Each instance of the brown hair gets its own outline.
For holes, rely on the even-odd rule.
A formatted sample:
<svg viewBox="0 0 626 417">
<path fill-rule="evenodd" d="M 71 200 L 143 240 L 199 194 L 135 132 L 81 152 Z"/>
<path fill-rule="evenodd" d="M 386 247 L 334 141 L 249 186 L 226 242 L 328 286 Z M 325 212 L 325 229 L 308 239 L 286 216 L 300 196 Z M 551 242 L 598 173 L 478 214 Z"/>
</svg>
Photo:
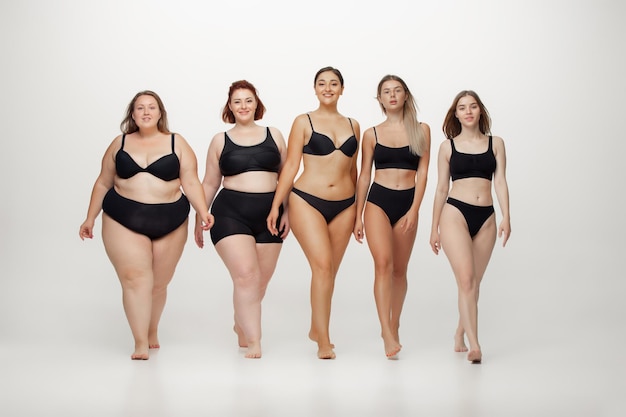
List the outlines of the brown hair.
<svg viewBox="0 0 626 417">
<path fill-rule="evenodd" d="M 449 140 L 457 136 L 461 133 L 461 126 L 460 122 L 456 116 L 456 108 L 460 99 L 466 96 L 472 96 L 476 101 L 480 110 L 479 129 L 482 134 L 491 134 L 491 118 L 485 106 L 477 94 L 471 90 L 463 90 L 454 98 L 453 102 L 446 115 L 442 128 L 445 135 Z"/>
<path fill-rule="evenodd" d="M 163 133 L 170 133 L 167 118 L 167 112 L 161 99 L 155 92 L 149 90 L 145 90 L 137 93 L 128 105 L 125 116 L 119 127 L 123 133 L 130 134 L 138 131 L 139 129 L 132 117 L 132 114 L 134 110 L 137 99 L 142 96 L 150 96 L 154 98 L 158 105 L 161 115 L 157 125 L 158 130 Z"/>
<path fill-rule="evenodd" d="M 229 106 L 230 101 L 235 91 L 241 89 L 245 89 L 250 90 L 253 94 L 257 105 L 254 116 L 254 120 L 261 120 L 266 110 L 265 107 L 259 97 L 256 89 L 253 84 L 245 80 L 240 80 L 232 83 L 229 89 L 228 94 L 228 98 L 226 104 L 223 109 L 222 114 L 222 120 L 227 123 L 235 123 L 235 117 L 232 111 Z"/>
</svg>

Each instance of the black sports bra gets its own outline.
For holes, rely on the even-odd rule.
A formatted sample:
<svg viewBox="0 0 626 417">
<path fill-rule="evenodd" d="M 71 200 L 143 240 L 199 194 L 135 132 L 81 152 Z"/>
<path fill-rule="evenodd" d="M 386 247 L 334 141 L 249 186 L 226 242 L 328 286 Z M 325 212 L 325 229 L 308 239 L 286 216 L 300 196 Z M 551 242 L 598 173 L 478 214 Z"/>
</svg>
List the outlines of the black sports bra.
<svg viewBox="0 0 626 417">
<path fill-rule="evenodd" d="M 397 148 L 393 147 L 388 147 L 379 143 L 375 127 L 373 127 L 376 140 L 373 157 L 374 163 L 376 169 L 388 169 L 392 168 L 412 170 L 416 171 L 418 167 L 420 159 L 420 156 L 412 153 L 408 145 L 406 146 Z"/>
<path fill-rule="evenodd" d="M 174 151 L 174 140 L 175 134 L 171 133 L 171 141 L 172 153 L 165 155 L 143 168 L 137 164 L 135 160 L 124 150 L 125 139 L 126 133 L 122 137 L 122 142 L 120 150 L 116 154 L 115 161 L 116 171 L 118 176 L 123 179 L 128 179 L 141 172 L 146 172 L 164 181 L 170 181 L 179 178 L 180 172 L 180 162 L 178 157 Z"/>
<path fill-rule="evenodd" d="M 354 133 L 354 129 L 350 117 L 348 119 L 352 128 L 353 134 L 338 148 L 336 148 L 333 141 L 326 135 L 315 131 L 309 114 L 307 113 L 312 130 L 310 141 L 303 147 L 303 153 L 313 155 L 323 156 L 328 155 L 337 150 L 339 150 L 344 153 L 348 157 L 352 157 L 358 149 L 358 143 Z"/>
<path fill-rule="evenodd" d="M 265 140 L 261 143 L 250 146 L 242 146 L 233 142 L 226 132 L 224 147 L 219 159 L 219 165 L 221 173 L 224 177 L 231 176 L 250 171 L 257 171 L 278 172 L 281 164 L 281 156 L 277 146 L 268 127 Z"/>
<path fill-rule="evenodd" d="M 492 145 L 492 136 L 489 136 L 489 144 L 486 152 L 478 154 L 473 154 L 461 153 L 456 150 L 453 139 L 450 139 L 451 143 L 452 151 L 449 164 L 450 174 L 453 181 L 460 179 L 477 177 L 491 180 L 496 168 L 496 161 Z"/>
</svg>

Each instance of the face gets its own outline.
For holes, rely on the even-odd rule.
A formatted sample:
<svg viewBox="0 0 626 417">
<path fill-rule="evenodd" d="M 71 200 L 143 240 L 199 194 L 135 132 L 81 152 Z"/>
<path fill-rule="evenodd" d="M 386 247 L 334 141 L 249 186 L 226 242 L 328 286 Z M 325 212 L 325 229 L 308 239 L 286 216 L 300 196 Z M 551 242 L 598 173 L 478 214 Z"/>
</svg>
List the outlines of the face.
<svg viewBox="0 0 626 417">
<path fill-rule="evenodd" d="M 343 91 L 343 87 L 338 76 L 331 71 L 326 71 L 319 74 L 315 84 L 315 92 L 320 102 L 327 103 L 336 102 Z"/>
<path fill-rule="evenodd" d="M 407 94 L 402 85 L 399 81 L 393 80 L 385 81 L 381 87 L 380 94 L 378 98 L 379 101 L 385 109 L 387 111 L 393 110 L 398 108 L 402 109 L 407 98 Z"/>
<path fill-rule="evenodd" d="M 457 102 L 455 114 L 462 126 L 473 126 L 477 125 L 480 119 L 480 109 L 478 104 L 475 98 L 469 95 L 466 95 Z"/>
<path fill-rule="evenodd" d="M 157 124 L 161 117 L 161 113 L 157 102 L 155 98 L 149 95 L 143 95 L 138 97 L 134 104 L 134 109 L 132 115 L 132 117 L 138 127 L 145 128 L 157 126 Z"/>
<path fill-rule="evenodd" d="M 233 112 L 236 121 L 243 121 L 251 119 L 253 120 L 257 106 L 256 100 L 253 92 L 247 89 L 237 89 L 232 93 L 229 105 L 230 110 Z"/>
</svg>

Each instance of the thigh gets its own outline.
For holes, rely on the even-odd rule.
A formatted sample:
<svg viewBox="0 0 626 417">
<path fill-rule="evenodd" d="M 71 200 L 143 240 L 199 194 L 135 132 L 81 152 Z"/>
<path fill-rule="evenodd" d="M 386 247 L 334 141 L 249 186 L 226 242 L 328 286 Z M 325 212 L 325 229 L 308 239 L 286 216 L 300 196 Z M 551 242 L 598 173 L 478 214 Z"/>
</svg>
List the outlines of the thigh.
<svg viewBox="0 0 626 417">
<path fill-rule="evenodd" d="M 258 244 L 257 242 L 256 247 L 257 257 L 261 275 L 265 279 L 269 279 L 273 274 L 275 270 L 277 264 L 278 258 L 282 248 L 282 243 L 264 243 Z"/>
<path fill-rule="evenodd" d="M 483 225 L 474 238 L 473 242 L 474 264 L 476 276 L 481 279 L 485 272 L 494 248 L 496 240 L 496 229 L 495 214 L 492 215 Z"/>
<path fill-rule="evenodd" d="M 369 248 L 375 263 L 386 263 L 391 261 L 393 257 L 393 235 L 392 228 L 387 215 L 378 205 L 368 202 L 365 204 L 364 217 L 364 221 L 365 237 Z"/>
<path fill-rule="evenodd" d="M 124 280 L 139 276 L 145 276 L 151 272 L 152 266 L 152 242 L 147 236 L 137 233 L 123 226 L 103 212 L 102 217 L 102 237 L 106 253 L 114 267 L 120 279 Z"/>
<path fill-rule="evenodd" d="M 352 204 L 333 219 L 328 226 L 328 233 L 331 246 L 333 263 L 336 272 L 340 264 L 348 244 L 351 238 L 356 216 L 356 205 Z"/>
<path fill-rule="evenodd" d="M 188 220 L 185 220 L 183 224 L 173 231 L 163 237 L 153 241 L 153 270 L 155 285 L 167 284 L 171 280 L 177 265 L 182 255 L 184 247 L 186 243 L 188 234 Z"/>
<path fill-rule="evenodd" d="M 439 227 L 442 248 L 449 261 L 456 277 L 465 276 L 473 276 L 474 271 L 473 258 L 473 243 L 469 233 L 465 219 L 460 211 L 456 208 L 446 203 L 442 210 Z"/>
<path fill-rule="evenodd" d="M 328 226 L 324 218 L 320 212 L 294 193 L 291 193 L 289 199 L 289 215 L 290 227 L 311 266 L 314 267 L 318 264 L 328 266 L 332 261 L 331 243 Z"/>
<path fill-rule="evenodd" d="M 396 272 L 405 273 L 412 253 L 417 232 L 417 226 L 406 233 L 401 227 L 399 221 L 393 229 L 393 245 L 392 243 L 394 269 Z"/>
<path fill-rule="evenodd" d="M 259 275 L 259 264 L 256 247 L 257 245 L 253 237 L 249 235 L 238 234 L 225 237 L 218 242 L 215 246 L 216 251 L 224 263 L 229 272 L 232 277 L 238 277 L 255 275 Z"/>
</svg>

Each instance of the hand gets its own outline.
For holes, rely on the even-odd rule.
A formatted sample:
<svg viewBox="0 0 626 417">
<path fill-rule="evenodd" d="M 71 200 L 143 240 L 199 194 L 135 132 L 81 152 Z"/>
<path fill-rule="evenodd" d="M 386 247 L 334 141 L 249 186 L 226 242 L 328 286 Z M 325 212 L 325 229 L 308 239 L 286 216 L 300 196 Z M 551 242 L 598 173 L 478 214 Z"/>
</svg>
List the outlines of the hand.
<svg viewBox="0 0 626 417">
<path fill-rule="evenodd" d="M 418 215 L 413 215 L 409 213 L 407 213 L 399 220 L 400 226 L 404 234 L 413 230 L 417 227 L 418 219 Z"/>
<path fill-rule="evenodd" d="M 431 233 L 430 242 L 431 248 L 435 255 L 438 255 L 439 251 L 441 248 L 440 237 L 438 231 L 432 231 Z"/>
<path fill-rule="evenodd" d="M 288 235 L 290 230 L 290 226 L 288 216 L 288 212 L 286 209 L 281 216 L 280 229 L 280 237 L 284 240 Z"/>
<path fill-rule="evenodd" d="M 362 219 L 358 218 L 357 218 L 354 225 L 353 234 L 358 243 L 363 243 L 363 239 L 365 236 L 364 227 Z"/>
<path fill-rule="evenodd" d="M 92 239 L 93 237 L 93 231 L 94 223 L 95 222 L 86 220 L 80 227 L 79 230 L 79 236 L 83 241 L 85 238 Z"/>
<path fill-rule="evenodd" d="M 199 248 L 204 248 L 204 237 L 203 232 L 209 230 L 214 224 L 214 216 L 209 213 L 204 213 L 203 217 L 199 214 L 196 215 L 196 220 L 194 230 L 194 236 L 196 244 Z"/>
<path fill-rule="evenodd" d="M 503 242 L 502 245 L 504 248 L 510 236 L 511 232 L 510 222 L 508 219 L 504 219 L 500 224 L 498 230 L 498 236 L 499 238 L 503 238 Z"/>
<path fill-rule="evenodd" d="M 279 231 L 276 226 L 278 218 L 279 211 L 278 208 L 276 208 L 272 207 L 268 215 L 267 220 L 267 227 L 269 231 L 273 236 L 277 236 L 279 235 Z"/>
</svg>

